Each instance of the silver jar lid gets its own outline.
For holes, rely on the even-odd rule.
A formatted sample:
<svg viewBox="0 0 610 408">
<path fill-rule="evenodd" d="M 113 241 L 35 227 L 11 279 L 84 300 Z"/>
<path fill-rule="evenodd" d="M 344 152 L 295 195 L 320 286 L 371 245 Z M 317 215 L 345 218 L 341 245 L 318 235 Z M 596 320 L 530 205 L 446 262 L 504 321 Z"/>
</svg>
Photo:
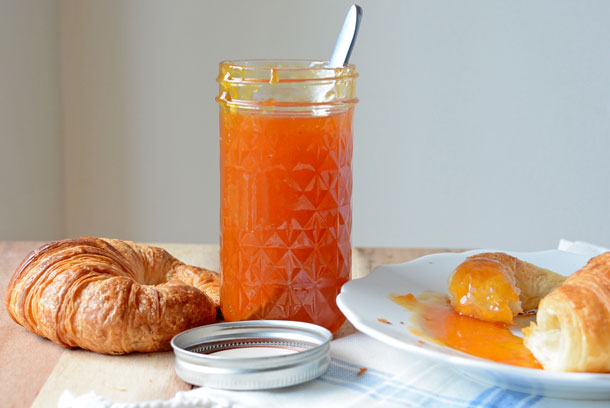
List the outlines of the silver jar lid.
<svg viewBox="0 0 610 408">
<path fill-rule="evenodd" d="M 326 329 L 316 325 L 302 322 L 271 320 L 256 320 L 213 324 L 188 330 L 177 335 L 170 341 L 175 354 L 175 367 L 178 377 L 191 384 L 209 387 L 236 390 L 253 390 L 277 388 L 289 386 L 312 380 L 325 373 L 330 363 L 330 342 L 333 335 Z"/>
</svg>

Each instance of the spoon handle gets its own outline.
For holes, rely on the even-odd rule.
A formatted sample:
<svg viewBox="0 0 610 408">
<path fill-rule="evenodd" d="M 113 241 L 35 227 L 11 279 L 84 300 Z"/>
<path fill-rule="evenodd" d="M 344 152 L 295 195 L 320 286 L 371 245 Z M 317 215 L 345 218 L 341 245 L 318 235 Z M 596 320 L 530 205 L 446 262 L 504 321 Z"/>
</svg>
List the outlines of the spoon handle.
<svg viewBox="0 0 610 408">
<path fill-rule="evenodd" d="M 362 17 L 362 8 L 357 5 L 352 5 L 349 10 L 346 17 L 338 37 L 329 62 L 329 67 L 334 68 L 341 67 L 348 63 L 357 35 Z"/>
</svg>

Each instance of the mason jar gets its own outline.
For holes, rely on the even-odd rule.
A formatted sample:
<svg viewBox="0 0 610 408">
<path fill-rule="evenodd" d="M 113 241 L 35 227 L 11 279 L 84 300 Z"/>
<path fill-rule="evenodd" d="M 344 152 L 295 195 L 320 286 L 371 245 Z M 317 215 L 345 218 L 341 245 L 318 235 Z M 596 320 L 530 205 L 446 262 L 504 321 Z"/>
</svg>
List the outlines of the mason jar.
<svg viewBox="0 0 610 408">
<path fill-rule="evenodd" d="M 342 285 L 350 279 L 351 265 L 352 184 L 353 114 L 357 99 L 355 95 L 356 67 L 352 65 L 330 69 L 327 62 L 304 60 L 242 60 L 220 62 L 218 102 L 220 106 L 220 230 L 221 312 L 226 321 L 258 319 L 296 320 L 320 325 L 335 333 L 346 320 L 335 304 Z"/>
</svg>

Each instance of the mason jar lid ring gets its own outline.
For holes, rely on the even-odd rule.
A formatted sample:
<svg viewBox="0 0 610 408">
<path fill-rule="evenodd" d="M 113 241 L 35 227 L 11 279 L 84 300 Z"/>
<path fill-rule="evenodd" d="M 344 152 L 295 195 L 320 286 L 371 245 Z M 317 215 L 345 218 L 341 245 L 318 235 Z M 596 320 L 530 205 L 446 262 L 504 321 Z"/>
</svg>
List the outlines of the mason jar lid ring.
<svg viewBox="0 0 610 408">
<path fill-rule="evenodd" d="M 333 336 L 328 330 L 320 326 L 302 322 L 267 320 L 247 321 L 219 323 L 190 329 L 175 336 L 171 342 L 175 355 L 175 366 L 177 375 L 185 381 L 195 385 L 236 390 L 252 390 L 276 388 L 294 385 L 314 379 L 323 374 L 330 364 L 330 342 Z"/>
</svg>

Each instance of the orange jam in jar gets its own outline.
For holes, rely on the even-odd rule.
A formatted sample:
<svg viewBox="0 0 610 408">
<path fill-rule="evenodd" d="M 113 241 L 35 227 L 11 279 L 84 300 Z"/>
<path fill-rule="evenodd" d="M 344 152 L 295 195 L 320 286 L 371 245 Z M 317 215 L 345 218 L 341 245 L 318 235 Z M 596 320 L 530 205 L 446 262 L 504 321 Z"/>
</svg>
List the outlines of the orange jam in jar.
<svg viewBox="0 0 610 408">
<path fill-rule="evenodd" d="M 351 259 L 352 126 L 353 111 L 355 103 L 355 67 L 329 68 L 322 61 L 280 60 L 223 61 L 220 65 L 219 85 L 220 124 L 221 214 L 220 222 L 221 306 L 223 317 L 229 321 L 253 319 L 296 320 L 318 324 L 335 333 L 345 320 L 334 301 L 342 285 L 350 279 Z"/>
</svg>

